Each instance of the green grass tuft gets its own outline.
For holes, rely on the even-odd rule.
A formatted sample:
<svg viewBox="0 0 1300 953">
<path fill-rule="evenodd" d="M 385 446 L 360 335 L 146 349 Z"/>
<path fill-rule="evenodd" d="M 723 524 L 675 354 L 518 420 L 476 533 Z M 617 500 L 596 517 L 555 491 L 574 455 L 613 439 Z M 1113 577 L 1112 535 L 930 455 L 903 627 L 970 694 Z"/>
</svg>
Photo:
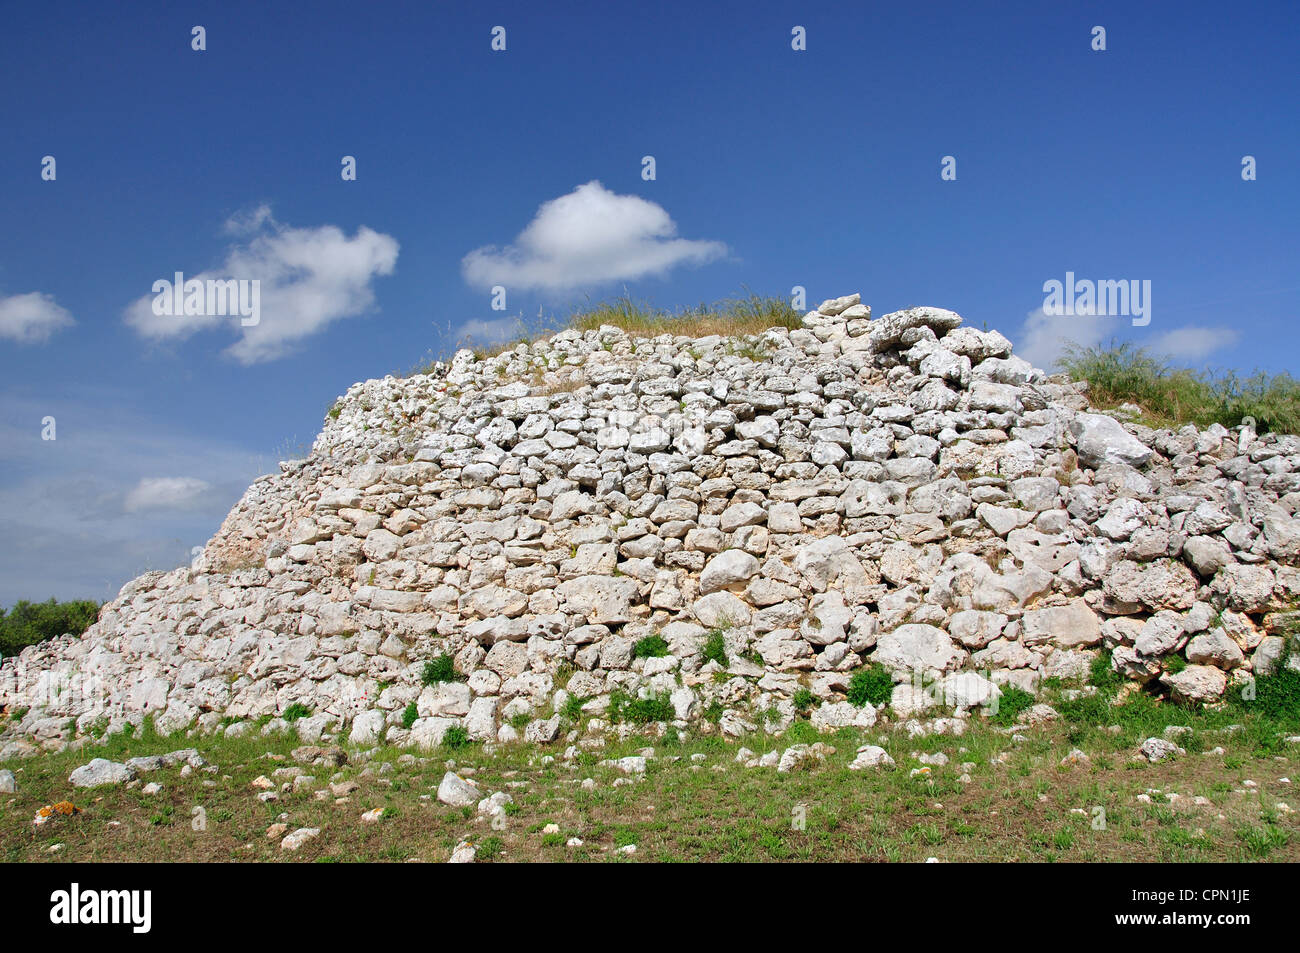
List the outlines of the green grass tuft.
<svg viewBox="0 0 1300 953">
<path fill-rule="evenodd" d="M 446 729 L 442 739 L 442 745 L 446 748 L 453 750 L 465 747 L 470 741 L 467 731 L 462 725 L 452 725 Z"/>
<path fill-rule="evenodd" d="M 635 644 L 633 652 L 634 658 L 665 657 L 668 653 L 669 645 L 659 634 L 643 637 Z"/>
<path fill-rule="evenodd" d="M 1300 382 L 1287 373 L 1270 376 L 1261 372 L 1242 378 L 1234 372 L 1203 372 L 1171 367 L 1144 350 L 1125 342 L 1095 348 L 1070 347 L 1058 365 L 1074 379 L 1089 381 L 1091 401 L 1098 406 L 1133 403 L 1141 407 L 1150 424 L 1174 428 L 1190 422 L 1203 426 L 1216 422 L 1228 428 L 1239 426 L 1245 417 L 1253 417 L 1259 432 L 1299 433 L 1300 429 Z"/>
<path fill-rule="evenodd" d="M 443 682 L 450 682 L 456 680 L 457 676 L 452 657 L 445 653 L 425 663 L 422 673 L 422 683 L 427 686 Z"/>
<path fill-rule="evenodd" d="M 710 631 L 702 648 L 702 655 L 706 661 L 714 661 L 726 668 L 728 661 L 723 630 L 719 628 Z"/>
<path fill-rule="evenodd" d="M 295 702 L 287 707 L 282 716 L 283 720 L 291 723 L 302 718 L 308 717 L 312 714 L 312 710 L 307 706 Z"/>
</svg>

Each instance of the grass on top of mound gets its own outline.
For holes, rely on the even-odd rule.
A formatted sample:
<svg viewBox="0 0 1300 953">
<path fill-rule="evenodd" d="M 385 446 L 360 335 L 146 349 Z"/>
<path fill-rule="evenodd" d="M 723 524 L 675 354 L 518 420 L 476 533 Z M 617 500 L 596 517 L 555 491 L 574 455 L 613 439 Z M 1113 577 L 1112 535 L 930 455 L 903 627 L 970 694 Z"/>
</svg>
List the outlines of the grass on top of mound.
<svg viewBox="0 0 1300 953">
<path fill-rule="evenodd" d="M 1131 403 L 1138 405 L 1151 424 L 1174 428 L 1190 423 L 1206 426 L 1216 422 L 1228 428 L 1239 426 L 1245 417 L 1253 417 L 1259 432 L 1300 433 L 1300 381 L 1286 373 L 1270 376 L 1261 372 L 1244 378 L 1233 372 L 1199 372 L 1167 365 L 1144 350 L 1125 342 L 1097 348 L 1071 347 L 1058 364 L 1074 379 L 1089 381 L 1091 401 L 1099 407 Z"/>
<path fill-rule="evenodd" d="M 730 337 L 755 335 L 774 327 L 793 329 L 802 328 L 802 315 L 782 297 L 760 295 L 752 293 L 673 312 L 633 298 L 629 294 L 576 309 L 564 320 L 540 313 L 533 319 L 517 318 L 517 334 L 505 341 L 480 346 L 462 340 L 459 345 L 470 347 L 477 361 L 491 359 L 522 344 L 528 344 L 567 329 L 582 331 L 598 330 L 602 326 L 619 327 L 633 336 L 652 337 L 665 334 L 701 337 L 715 334 Z M 406 376 L 427 373 L 436 361 L 430 356 L 418 363 Z"/>
<path fill-rule="evenodd" d="M 795 329 L 802 326 L 802 315 L 793 309 L 785 299 L 751 293 L 746 296 L 671 312 L 637 301 L 626 295 L 574 313 L 568 326 L 581 331 L 594 330 L 610 324 L 638 336 L 654 336 L 666 334 L 700 337 L 711 335 L 733 336 L 759 334 L 773 327 Z"/>
</svg>

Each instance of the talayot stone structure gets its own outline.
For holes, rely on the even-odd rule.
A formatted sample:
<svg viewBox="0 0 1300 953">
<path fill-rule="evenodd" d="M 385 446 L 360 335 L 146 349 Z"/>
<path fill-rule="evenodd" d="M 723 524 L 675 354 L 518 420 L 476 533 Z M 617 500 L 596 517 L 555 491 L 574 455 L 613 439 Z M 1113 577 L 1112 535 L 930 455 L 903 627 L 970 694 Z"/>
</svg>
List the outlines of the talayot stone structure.
<svg viewBox="0 0 1300 953">
<path fill-rule="evenodd" d="M 1089 409 L 1086 386 L 1030 367 L 1002 334 L 965 328 L 955 312 L 921 306 L 875 318 L 855 294 L 825 302 L 794 330 L 777 328 L 749 338 L 633 337 L 615 327 L 561 333 L 481 361 L 465 350 L 429 374 L 356 383 L 339 402 L 310 454 L 253 483 L 193 566 L 134 579 L 82 637 L 50 640 L 0 664 L 0 700 L 7 712 L 0 758 L 153 718 L 159 729 L 239 732 L 282 729 L 289 713 L 302 737 L 435 746 L 454 725 L 476 740 L 542 742 L 613 730 L 609 699 L 654 698 L 668 725 L 741 735 L 760 724 L 782 731 L 796 715 L 795 692 L 811 691 L 815 726 L 867 725 L 938 704 L 967 714 L 1010 685 L 1033 692 L 1043 678 L 1084 679 L 1103 650 L 1122 678 L 1181 700 L 1215 701 L 1235 682 L 1299 660 L 1278 630 L 1278 615 L 1300 600 L 1300 438 L 1220 427 L 1152 430 Z M 852 673 L 878 662 L 899 682 L 886 712 L 845 701 Z M 444 654 L 454 659 L 456 679 L 424 684 L 425 663 Z M 651 635 L 667 644 L 648 658 L 636 646 Z M 939 691 L 917 691 L 916 672 Z"/>
</svg>

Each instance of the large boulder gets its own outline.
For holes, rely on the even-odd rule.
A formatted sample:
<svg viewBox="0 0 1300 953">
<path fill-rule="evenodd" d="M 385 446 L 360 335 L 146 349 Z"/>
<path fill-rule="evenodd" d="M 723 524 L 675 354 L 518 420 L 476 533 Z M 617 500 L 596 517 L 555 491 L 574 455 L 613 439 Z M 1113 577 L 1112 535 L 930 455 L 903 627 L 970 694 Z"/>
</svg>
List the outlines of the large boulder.
<svg viewBox="0 0 1300 953">
<path fill-rule="evenodd" d="M 869 594 L 869 587 L 878 581 L 878 576 L 869 576 L 863 565 L 845 540 L 839 536 L 827 536 L 799 547 L 794 558 L 794 567 L 803 577 L 815 592 L 822 592 L 832 586 L 840 591 L 849 603 L 857 603 Z"/>
<path fill-rule="evenodd" d="M 1084 466 L 1095 469 L 1108 464 L 1123 464 L 1139 468 L 1145 466 L 1152 456 L 1152 450 L 1123 428 L 1117 420 L 1104 414 L 1078 413 L 1068 424 L 1069 430 L 1075 441 L 1079 459 Z"/>
<path fill-rule="evenodd" d="M 639 588 L 635 580 L 627 578 L 593 575 L 587 575 L 562 582 L 555 591 L 563 604 L 586 615 L 589 624 L 625 623 L 633 619 L 630 611 L 632 602 L 639 594 Z"/>
<path fill-rule="evenodd" d="M 693 603 L 692 612 L 700 623 L 709 628 L 739 625 L 748 625 L 752 617 L 752 611 L 747 603 L 728 591 L 718 591 L 702 597 Z"/>
<path fill-rule="evenodd" d="M 821 732 L 846 727 L 870 728 L 876 723 L 876 710 L 871 704 L 865 704 L 860 708 L 846 701 L 825 703 L 813 711 L 810 720 L 811 724 Z"/>
<path fill-rule="evenodd" d="M 349 741 L 353 744 L 362 747 L 367 747 L 377 744 L 381 739 L 385 729 L 386 721 L 384 712 L 372 709 L 361 713 L 354 719 L 349 737 Z"/>
<path fill-rule="evenodd" d="M 1227 684 L 1227 679 L 1223 671 L 1217 667 L 1205 665 L 1187 665 L 1181 672 L 1162 676 L 1161 681 L 1168 686 L 1175 701 L 1190 703 L 1203 703 L 1216 701 L 1224 694 Z"/>
<path fill-rule="evenodd" d="M 1185 610 L 1195 601 L 1198 584 L 1193 572 L 1183 562 L 1164 559 L 1142 564 L 1131 560 L 1120 560 L 1113 565 L 1104 577 L 1102 591 L 1108 602 L 1105 610 L 1114 614 L 1132 614 L 1146 609 L 1153 611 L 1164 609 Z"/>
<path fill-rule="evenodd" d="M 101 758 L 97 758 L 73 771 L 68 779 L 74 787 L 93 787 L 112 784 L 121 784 L 134 780 L 137 776 L 136 770 L 127 764 L 117 763 Z"/>
<path fill-rule="evenodd" d="M 730 549 L 716 555 L 706 566 L 700 578 L 700 593 L 704 595 L 744 584 L 759 571 L 760 565 L 756 557 L 742 550 Z"/>
<path fill-rule="evenodd" d="M 968 671 L 949 674 L 935 685 L 934 693 L 944 704 L 957 708 L 972 708 L 978 706 L 988 706 L 1001 697 L 1002 693 L 998 686 L 980 674 Z"/>
<path fill-rule="evenodd" d="M 1231 639 L 1222 628 L 1216 628 L 1193 637 L 1187 645 L 1185 651 L 1188 661 L 1198 664 L 1211 665 L 1227 670 L 1238 668 L 1245 664 L 1244 654 L 1236 642 Z"/>
<path fill-rule="evenodd" d="M 1211 588 L 1223 597 L 1231 608 L 1247 613 L 1263 611 L 1271 603 L 1275 582 L 1275 575 L 1267 566 L 1259 565 L 1233 564 L 1223 566 L 1211 581 Z"/>
<path fill-rule="evenodd" d="M 448 771 L 444 775 L 437 790 L 437 799 L 442 803 L 455 807 L 466 807 L 477 804 L 483 797 L 482 791 L 475 783 Z"/>
<path fill-rule="evenodd" d="M 872 658 L 891 670 L 907 672 L 941 672 L 957 668 L 965 654 L 943 630 L 929 624 L 908 623 L 880 636 Z"/>
<path fill-rule="evenodd" d="M 1064 605 L 1026 611 L 1022 618 L 1022 639 L 1026 645 L 1053 644 L 1068 648 L 1097 645 L 1102 638 L 1099 620 L 1096 614 L 1083 599 L 1074 599 Z"/>
<path fill-rule="evenodd" d="M 902 342 L 906 332 L 923 327 L 931 329 L 937 336 L 959 327 L 963 321 L 959 314 L 945 309 L 930 307 L 915 307 L 884 315 L 872 322 L 869 333 L 870 342 L 874 350 L 881 351 L 896 347 Z"/>
</svg>

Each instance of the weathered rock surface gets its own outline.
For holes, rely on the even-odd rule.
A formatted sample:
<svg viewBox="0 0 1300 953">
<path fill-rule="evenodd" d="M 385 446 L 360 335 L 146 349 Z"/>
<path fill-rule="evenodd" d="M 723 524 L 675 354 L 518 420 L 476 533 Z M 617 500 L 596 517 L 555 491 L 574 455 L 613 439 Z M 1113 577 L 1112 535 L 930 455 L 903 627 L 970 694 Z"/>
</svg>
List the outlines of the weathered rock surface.
<svg viewBox="0 0 1300 953">
<path fill-rule="evenodd" d="M 455 807 L 466 807 L 477 803 L 484 797 L 477 785 L 472 782 L 462 778 L 448 770 L 441 781 L 437 790 L 437 799 L 442 803 Z"/>
<path fill-rule="evenodd" d="M 121 784 L 135 779 L 137 774 L 136 770 L 125 764 L 113 762 L 97 757 L 87 764 L 75 769 L 69 777 L 69 782 L 76 787 L 92 787 L 111 784 Z"/>
</svg>

